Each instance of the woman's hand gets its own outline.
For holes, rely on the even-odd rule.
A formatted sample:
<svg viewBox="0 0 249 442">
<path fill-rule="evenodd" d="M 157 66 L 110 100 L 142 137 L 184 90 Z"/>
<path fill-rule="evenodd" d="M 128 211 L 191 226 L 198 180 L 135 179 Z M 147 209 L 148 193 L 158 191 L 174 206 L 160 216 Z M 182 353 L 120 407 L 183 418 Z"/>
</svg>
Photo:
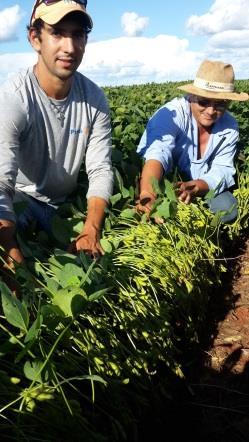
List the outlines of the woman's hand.
<svg viewBox="0 0 249 442">
<path fill-rule="evenodd" d="M 143 191 L 142 193 L 141 191 L 139 198 L 136 203 L 136 208 L 137 212 L 141 213 L 145 213 L 149 216 L 150 213 L 153 206 L 155 202 L 156 198 L 155 194 L 151 193 L 152 192 Z"/>
</svg>

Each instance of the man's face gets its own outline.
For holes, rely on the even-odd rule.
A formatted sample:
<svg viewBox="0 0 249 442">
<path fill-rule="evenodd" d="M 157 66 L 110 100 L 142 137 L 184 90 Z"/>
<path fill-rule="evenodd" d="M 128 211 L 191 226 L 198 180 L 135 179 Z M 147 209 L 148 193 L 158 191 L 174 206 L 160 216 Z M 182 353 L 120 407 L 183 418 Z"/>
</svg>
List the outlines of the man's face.
<svg viewBox="0 0 249 442">
<path fill-rule="evenodd" d="M 205 97 L 190 95 L 190 104 L 193 115 L 196 120 L 198 125 L 208 128 L 212 126 L 224 113 L 229 103 L 227 100 L 212 99 L 204 98 Z"/>
<path fill-rule="evenodd" d="M 42 28 L 40 37 L 31 40 L 34 48 L 39 53 L 39 72 L 41 72 L 49 78 L 58 78 L 65 81 L 71 77 L 77 69 L 81 62 L 84 54 L 87 37 L 82 25 L 78 22 L 66 17 L 58 23 L 54 25 L 49 25 L 45 23 L 43 28 Z"/>
</svg>

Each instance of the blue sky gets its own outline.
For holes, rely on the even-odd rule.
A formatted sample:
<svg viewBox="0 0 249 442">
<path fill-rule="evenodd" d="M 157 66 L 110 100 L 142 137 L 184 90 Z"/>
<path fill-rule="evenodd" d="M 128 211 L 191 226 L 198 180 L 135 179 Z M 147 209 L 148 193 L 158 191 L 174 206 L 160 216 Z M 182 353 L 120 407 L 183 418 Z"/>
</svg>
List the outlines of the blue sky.
<svg viewBox="0 0 249 442">
<path fill-rule="evenodd" d="M 249 0 L 173 0 L 149 0 L 88 0 L 88 11 L 94 21 L 94 28 L 90 36 L 83 62 L 79 69 L 83 73 L 102 86 L 113 85 L 184 80 L 193 78 L 200 63 L 204 58 L 219 59 L 233 64 L 237 78 L 249 78 Z M 1 0 L 0 5 L 0 82 L 15 71 L 35 63 L 36 56 L 29 44 L 26 37 L 26 29 L 33 3 L 31 0 Z"/>
</svg>

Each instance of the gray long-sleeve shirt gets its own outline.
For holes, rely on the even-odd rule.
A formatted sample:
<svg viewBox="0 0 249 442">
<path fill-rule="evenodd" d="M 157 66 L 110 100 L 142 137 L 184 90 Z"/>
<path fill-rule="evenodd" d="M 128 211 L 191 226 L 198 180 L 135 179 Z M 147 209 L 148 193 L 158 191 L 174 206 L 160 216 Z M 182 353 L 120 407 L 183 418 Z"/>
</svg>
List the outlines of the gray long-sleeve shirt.
<svg viewBox="0 0 249 442">
<path fill-rule="evenodd" d="M 78 175 L 81 165 L 84 160 L 89 182 L 87 198 L 94 196 L 104 198 L 107 202 L 112 193 L 113 177 L 111 162 L 111 131 L 108 105 L 103 91 L 89 79 L 76 71 L 69 94 L 64 100 L 56 100 L 48 97 L 40 87 L 31 68 L 26 71 L 17 75 L 9 80 L 0 87 L 0 219 L 15 220 L 12 201 L 16 189 L 42 201 L 56 205 L 61 202 L 76 188 Z"/>
</svg>

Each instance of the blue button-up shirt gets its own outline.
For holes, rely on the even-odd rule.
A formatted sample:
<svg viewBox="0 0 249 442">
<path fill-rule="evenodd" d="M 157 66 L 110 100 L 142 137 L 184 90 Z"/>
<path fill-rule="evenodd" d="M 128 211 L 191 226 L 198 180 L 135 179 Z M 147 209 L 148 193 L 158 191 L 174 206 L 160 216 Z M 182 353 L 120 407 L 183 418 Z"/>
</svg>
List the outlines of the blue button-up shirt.
<svg viewBox="0 0 249 442">
<path fill-rule="evenodd" d="M 236 144 L 238 140 L 238 124 L 232 115 L 227 111 L 214 123 L 203 158 L 198 159 L 198 128 L 196 120 L 192 114 L 190 104 L 187 97 L 183 97 L 174 99 L 158 109 L 148 122 L 146 129 L 143 134 L 137 149 L 138 154 L 144 157 L 146 161 L 151 159 L 158 160 L 162 165 L 166 174 L 171 172 L 175 165 L 186 180 L 201 179 L 208 183 L 209 189 L 215 189 L 217 194 L 234 185 L 235 172 L 234 163 L 234 156 L 236 152 Z"/>
</svg>

